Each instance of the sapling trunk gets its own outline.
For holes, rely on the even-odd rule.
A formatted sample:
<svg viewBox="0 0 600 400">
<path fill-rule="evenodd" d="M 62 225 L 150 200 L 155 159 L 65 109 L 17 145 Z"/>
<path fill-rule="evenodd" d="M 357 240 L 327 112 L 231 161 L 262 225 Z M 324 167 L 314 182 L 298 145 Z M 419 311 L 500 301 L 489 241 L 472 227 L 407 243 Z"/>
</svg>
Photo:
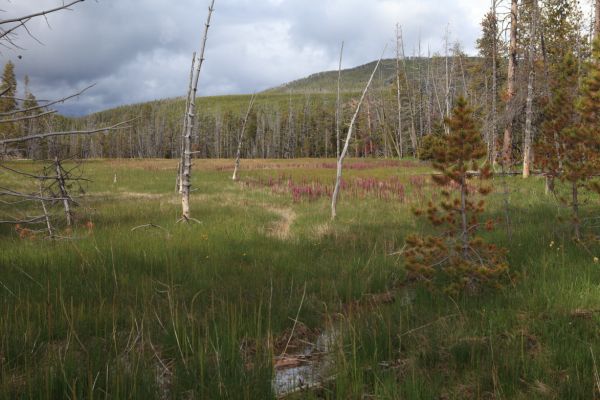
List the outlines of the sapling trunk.
<svg viewBox="0 0 600 400">
<path fill-rule="evenodd" d="M 581 239 L 581 231 L 579 215 L 579 209 L 578 190 L 578 186 L 577 182 L 572 182 L 572 203 L 573 219 L 574 235 L 577 240 Z"/>
<path fill-rule="evenodd" d="M 465 175 L 464 174 L 460 181 L 461 201 L 461 207 L 460 211 L 461 215 L 461 226 L 462 230 L 461 235 L 463 258 L 467 258 L 469 253 L 469 231 L 467 211 L 467 192 L 467 184 Z"/>
</svg>

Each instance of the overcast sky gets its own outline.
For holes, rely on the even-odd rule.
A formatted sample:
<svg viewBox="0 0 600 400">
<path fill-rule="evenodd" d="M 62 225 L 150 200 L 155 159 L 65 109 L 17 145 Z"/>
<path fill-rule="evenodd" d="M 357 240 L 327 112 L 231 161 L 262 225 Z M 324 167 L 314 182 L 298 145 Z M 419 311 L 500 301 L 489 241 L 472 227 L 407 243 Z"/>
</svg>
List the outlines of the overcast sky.
<svg viewBox="0 0 600 400">
<path fill-rule="evenodd" d="M 395 24 L 400 23 L 403 28 L 408 55 L 412 54 L 421 37 L 423 52 L 441 50 L 446 26 L 450 24 L 451 39 L 460 41 L 466 53 L 475 54 L 474 43 L 480 32 L 479 24 L 489 5 L 487 0 L 216 0 L 200 87 L 200 95 L 250 93 L 278 85 L 319 71 L 337 69 L 340 43 L 346 41 L 344 68 L 354 67 L 377 59 L 386 43 L 393 44 Z M 3 65 L 10 59 L 16 64 L 18 79 L 29 74 L 32 92 L 39 98 L 51 99 L 72 93 L 92 83 L 98 84 L 90 92 L 66 106 L 61 111 L 71 114 L 84 114 L 124 104 L 183 95 L 186 91 L 192 52 L 198 50 L 210 0 L 88 0 L 66 11 L 30 22 L 29 29 L 43 44 L 37 43 L 22 30 L 17 42 L 23 50 L 0 49 L 0 60 Z M 0 19 L 56 6 L 61 0 L 2 0 Z"/>
</svg>

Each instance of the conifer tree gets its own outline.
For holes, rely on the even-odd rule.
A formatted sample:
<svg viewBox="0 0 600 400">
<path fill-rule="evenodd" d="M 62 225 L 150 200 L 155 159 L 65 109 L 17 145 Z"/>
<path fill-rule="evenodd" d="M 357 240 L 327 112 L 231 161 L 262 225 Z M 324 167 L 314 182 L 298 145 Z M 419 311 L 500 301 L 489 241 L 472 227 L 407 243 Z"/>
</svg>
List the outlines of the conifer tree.
<svg viewBox="0 0 600 400">
<path fill-rule="evenodd" d="M 546 177 L 547 191 L 553 191 L 555 179 L 561 176 L 565 154 L 563 150 L 565 139 L 574 126 L 576 113 L 575 106 L 578 78 L 576 61 L 573 54 L 569 51 L 557 67 L 554 80 L 552 84 L 550 100 L 544 111 L 544 118 L 535 150 L 536 160 L 540 168 Z"/>
<path fill-rule="evenodd" d="M 14 65 L 10 60 L 5 64 L 2 76 L 2 81 L 0 87 L 0 93 L 4 93 L 0 98 L 0 112 L 7 112 L 14 111 L 17 107 L 17 102 L 15 98 L 16 95 L 17 85 L 14 69 Z"/>
<path fill-rule="evenodd" d="M 465 291 L 476 292 L 488 286 L 499 287 L 503 277 L 507 275 L 508 267 L 504 259 L 504 251 L 493 245 L 485 243 L 476 233 L 482 228 L 479 218 L 484 210 L 484 201 L 477 198 L 477 194 L 484 196 L 490 193 L 491 188 L 482 183 L 492 176 L 488 163 L 480 167 L 480 161 L 486 154 L 486 147 L 472 117 L 472 112 L 464 99 L 460 97 L 451 117 L 446 121 L 451 133 L 446 138 L 446 146 L 437 148 L 433 165 L 437 173 L 431 176 L 435 183 L 443 188 L 442 193 L 443 197 L 438 205 L 430 202 L 427 211 L 427 216 L 432 225 L 443 231 L 439 235 L 423 237 L 415 235 L 407 238 L 406 262 L 409 277 L 424 281 L 432 288 L 441 287 L 450 294 L 457 294 Z M 477 190 L 468 183 L 470 175 L 479 175 L 481 184 Z M 484 225 L 491 230 L 493 224 L 489 222 Z"/>
<path fill-rule="evenodd" d="M 575 239 L 581 239 L 580 205 L 579 192 L 581 188 L 590 188 L 600 192 L 599 184 L 593 182 L 590 184 L 591 179 L 600 172 L 600 36 L 595 40 L 592 57 L 587 66 L 587 73 L 584 79 L 581 94 L 577 104 L 577 110 L 580 120 L 578 126 L 568 131 L 564 141 L 564 169 L 563 180 L 569 182 L 572 190 L 571 201 Z"/>
<path fill-rule="evenodd" d="M 14 64 L 9 60 L 5 65 L 2 76 L 2 81 L 0 85 L 0 93 L 2 94 L 0 97 L 0 113 L 9 113 L 17 109 L 18 105 L 16 99 L 17 83 L 14 70 Z M 17 124 L 10 122 L 5 122 L 0 124 L 0 138 L 10 138 L 15 137 L 18 130 Z"/>
</svg>

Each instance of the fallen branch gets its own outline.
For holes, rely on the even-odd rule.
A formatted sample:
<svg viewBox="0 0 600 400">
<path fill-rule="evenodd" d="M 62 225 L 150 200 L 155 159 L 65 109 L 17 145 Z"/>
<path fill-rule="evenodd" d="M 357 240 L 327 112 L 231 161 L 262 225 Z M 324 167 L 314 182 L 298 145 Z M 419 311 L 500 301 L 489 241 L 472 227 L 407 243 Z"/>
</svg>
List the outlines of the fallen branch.
<svg viewBox="0 0 600 400">
<path fill-rule="evenodd" d="M 147 228 L 154 228 L 162 230 L 168 234 L 170 235 L 170 232 L 166 229 L 158 225 L 151 223 L 147 224 L 146 224 L 135 227 L 131 229 L 131 232 L 133 232 L 140 229 Z"/>
</svg>

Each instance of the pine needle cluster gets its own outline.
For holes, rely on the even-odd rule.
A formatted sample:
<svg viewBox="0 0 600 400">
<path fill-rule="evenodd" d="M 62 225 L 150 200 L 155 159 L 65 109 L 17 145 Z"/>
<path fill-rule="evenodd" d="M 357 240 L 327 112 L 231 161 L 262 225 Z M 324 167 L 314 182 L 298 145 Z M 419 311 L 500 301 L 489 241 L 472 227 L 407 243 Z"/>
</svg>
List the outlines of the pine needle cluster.
<svg viewBox="0 0 600 400">
<path fill-rule="evenodd" d="M 433 236 L 423 236 L 413 235 L 407 238 L 407 248 L 405 252 L 405 259 L 409 278 L 424 282 L 432 290 L 441 289 L 451 295 L 466 293 L 474 294 L 491 287 L 500 288 L 508 274 L 508 266 L 505 259 L 505 250 L 494 245 L 485 242 L 477 233 L 483 229 L 493 230 L 493 222 L 480 223 L 480 218 L 484 210 L 485 203 L 482 198 L 491 192 L 491 187 L 484 183 L 493 176 L 488 164 L 480 165 L 480 160 L 486 156 L 486 147 L 472 117 L 472 111 L 462 97 L 457 103 L 452 116 L 447 121 L 451 133 L 445 137 L 446 145 L 437 147 L 433 165 L 436 171 L 432 177 L 434 181 L 442 190 L 442 198 L 438 204 L 430 202 L 426 211 L 427 218 L 440 233 Z M 474 176 L 479 177 L 480 183 L 476 189 L 470 182 Z M 423 211 L 416 211 L 417 215 L 421 215 Z"/>
</svg>

